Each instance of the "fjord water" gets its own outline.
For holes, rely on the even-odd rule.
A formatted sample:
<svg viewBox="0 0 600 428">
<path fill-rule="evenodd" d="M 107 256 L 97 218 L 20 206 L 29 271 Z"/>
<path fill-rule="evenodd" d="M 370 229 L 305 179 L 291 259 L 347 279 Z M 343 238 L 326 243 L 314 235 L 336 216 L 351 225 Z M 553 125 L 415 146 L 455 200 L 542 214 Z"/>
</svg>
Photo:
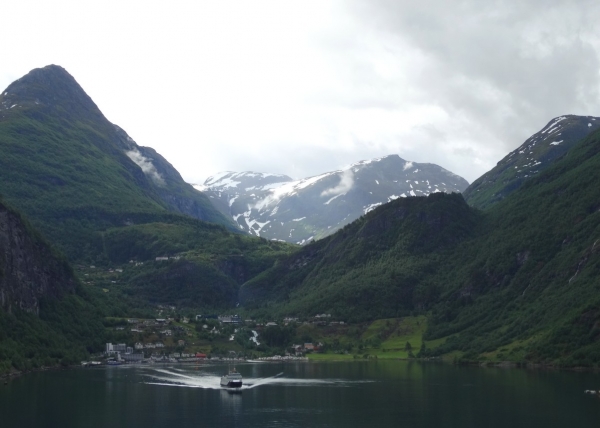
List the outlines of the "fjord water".
<svg viewBox="0 0 600 428">
<path fill-rule="evenodd" d="M 600 421 L 600 398 L 583 393 L 587 389 L 600 389 L 600 375 L 594 373 L 492 368 L 459 367 L 448 364 L 399 361 L 323 363 L 243 363 L 236 366 L 243 376 L 246 384 L 241 393 L 233 394 L 218 388 L 219 378 L 227 369 L 226 365 L 125 366 L 41 372 L 19 377 L 0 387 L 0 420 L 3 427 L 189 427 L 363 427 L 367 426 L 446 427 L 592 427 Z"/>
</svg>

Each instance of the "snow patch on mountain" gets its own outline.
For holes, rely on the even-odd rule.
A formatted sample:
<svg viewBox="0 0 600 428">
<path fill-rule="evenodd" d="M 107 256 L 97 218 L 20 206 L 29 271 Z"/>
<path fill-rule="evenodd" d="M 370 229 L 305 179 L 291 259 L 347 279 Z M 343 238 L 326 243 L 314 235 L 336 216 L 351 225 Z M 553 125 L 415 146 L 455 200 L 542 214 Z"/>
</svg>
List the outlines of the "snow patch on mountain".
<svg viewBox="0 0 600 428">
<path fill-rule="evenodd" d="M 354 167 L 364 166 L 369 165 L 369 164 L 378 162 L 385 158 L 386 157 L 382 157 L 380 158 L 375 158 L 368 160 L 364 160 L 351 164 L 350 167 L 343 169 L 351 169 Z"/>
<path fill-rule="evenodd" d="M 346 193 L 342 193 L 340 194 L 339 194 L 335 196 L 334 196 L 324 203 L 324 205 L 328 205 L 334 200 L 339 197 L 346 195 Z"/>
<path fill-rule="evenodd" d="M 320 175 L 297 181 L 287 182 L 280 186 L 268 190 L 271 192 L 264 198 L 256 202 L 252 207 L 260 211 L 276 203 L 284 197 L 292 196 L 296 194 L 300 191 L 314 184 L 320 180 L 335 173 L 329 172 Z"/>
<path fill-rule="evenodd" d="M 328 172 L 304 179 L 294 180 L 284 175 L 252 172 L 227 172 L 216 174 L 205 181 L 204 189 L 223 213 L 231 216 L 238 225 L 252 235 L 302 244 L 328 235 L 381 205 L 397 199 L 412 196 L 423 196 L 441 191 L 460 192 L 469 185 L 465 180 L 436 165 L 415 163 L 402 159 L 397 154 L 361 161 L 339 170 Z"/>
<path fill-rule="evenodd" d="M 220 180 L 228 175 L 235 174 L 235 173 L 230 171 L 226 171 L 224 172 L 220 172 L 216 174 L 213 176 L 211 176 L 206 179 L 204 184 L 208 187 L 211 187 L 220 181 Z"/>
<path fill-rule="evenodd" d="M 260 187 L 260 190 L 269 190 L 277 188 L 282 186 L 288 183 L 289 182 L 277 182 L 268 184 L 265 185 Z"/>
<path fill-rule="evenodd" d="M 551 121 L 545 129 L 541 131 L 541 135 L 546 133 L 551 134 L 551 133 L 555 132 L 555 128 L 558 124 L 560 122 L 566 119 L 566 117 L 564 116 L 560 116 Z"/>
<path fill-rule="evenodd" d="M 363 208 L 364 213 L 365 215 L 369 212 L 373 210 L 379 206 L 380 206 L 384 203 L 380 202 L 379 202 L 377 203 L 371 204 Z"/>
<path fill-rule="evenodd" d="M 251 233 L 255 233 L 257 235 L 255 236 L 260 236 L 260 233 L 263 228 L 269 223 L 270 223 L 270 220 L 265 222 L 260 222 L 257 220 L 252 220 L 247 217 L 245 217 L 245 221 L 248 227 L 248 229 Z"/>
</svg>

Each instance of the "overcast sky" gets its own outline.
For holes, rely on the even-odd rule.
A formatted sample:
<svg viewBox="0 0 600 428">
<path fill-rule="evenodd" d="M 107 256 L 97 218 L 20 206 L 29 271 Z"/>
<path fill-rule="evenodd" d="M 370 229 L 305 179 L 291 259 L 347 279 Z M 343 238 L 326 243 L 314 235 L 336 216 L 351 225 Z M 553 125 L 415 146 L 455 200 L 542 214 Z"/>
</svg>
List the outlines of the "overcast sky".
<svg viewBox="0 0 600 428">
<path fill-rule="evenodd" d="M 54 63 L 65 67 L 83 87 L 110 121 L 122 127 L 140 145 L 153 147 L 172 163 L 188 182 L 201 183 L 210 175 L 224 170 L 274 172 L 300 178 L 340 168 L 357 161 L 395 153 L 409 161 L 437 163 L 472 182 L 554 117 L 563 114 L 600 115 L 599 87 L 600 3 L 596 1 L 449 1 L 445 0 L 237 1 L 37 1 L 20 0 L 3 3 L 0 84 L 2 89 L 32 69 Z"/>
</svg>

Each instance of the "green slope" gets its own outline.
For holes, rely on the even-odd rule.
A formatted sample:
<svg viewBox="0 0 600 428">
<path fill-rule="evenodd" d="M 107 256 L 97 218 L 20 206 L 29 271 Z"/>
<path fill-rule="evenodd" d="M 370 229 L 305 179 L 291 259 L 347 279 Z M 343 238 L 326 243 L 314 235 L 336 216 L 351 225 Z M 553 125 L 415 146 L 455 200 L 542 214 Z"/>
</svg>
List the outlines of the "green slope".
<svg viewBox="0 0 600 428">
<path fill-rule="evenodd" d="M 430 275 L 461 241 L 468 238 L 479 221 L 477 212 L 468 206 L 459 194 L 436 193 L 424 198 L 401 198 L 373 211 L 331 236 L 306 246 L 283 262 L 246 283 L 240 290 L 240 299 L 248 308 L 257 308 L 267 304 L 274 304 L 279 314 L 308 315 L 329 311 L 337 317 L 353 322 L 395 317 L 410 314 L 414 309 L 426 307 L 439 292 L 439 287 L 431 282 Z"/>
<path fill-rule="evenodd" d="M 231 233 L 216 225 L 198 222 L 191 219 L 180 218 L 177 222 L 163 223 L 151 223 L 108 229 L 102 236 L 106 256 L 113 266 L 127 264 L 119 281 L 125 284 L 121 289 L 125 294 L 155 304 L 166 304 L 190 308 L 206 308 L 228 310 L 236 305 L 239 285 L 273 265 L 276 260 L 289 254 L 295 248 L 289 244 L 272 241 Z M 155 261 L 156 257 L 171 256 L 168 261 Z M 128 260 L 143 261 L 132 267 Z"/>
<path fill-rule="evenodd" d="M 260 239 L 241 236 L 237 227 L 213 207 L 208 198 L 185 183 L 173 166 L 153 149 L 139 146 L 120 128 L 110 123 L 74 79 L 61 67 L 49 66 L 32 71 L 0 93 L 0 192 L 9 203 L 25 214 L 39 231 L 72 262 L 81 265 L 115 266 L 133 260 L 139 263 L 152 261 L 159 256 L 178 256 L 179 262 L 153 265 L 148 263 L 134 275 L 130 275 L 121 290 L 128 307 L 175 302 L 193 307 L 229 307 L 235 304 L 239 285 L 273 263 L 280 255 L 289 253 L 293 246 L 271 243 Z"/>
<path fill-rule="evenodd" d="M 310 245 L 244 285 L 241 290 L 242 300 L 257 312 L 266 307 L 280 314 L 313 315 L 324 311 L 350 321 L 393 317 L 410 313 L 428 313 L 429 322 L 425 340 L 441 340 L 442 345 L 423 354 L 438 355 L 458 352 L 466 358 L 480 358 L 539 361 L 573 365 L 596 365 L 600 363 L 600 185 L 600 132 L 594 132 L 551 166 L 483 213 L 468 207 L 459 195 L 440 195 L 396 201 L 381 207 L 329 238 Z"/>
<path fill-rule="evenodd" d="M 522 188 L 489 211 L 480 237 L 464 244 L 444 270 L 438 273 L 437 278 L 446 285 L 439 304 L 435 306 L 427 338 L 451 336 L 437 353 L 459 349 L 473 356 L 508 346 L 506 358 L 558 361 L 567 364 L 598 364 L 600 358 L 597 325 L 600 303 L 600 261 L 597 242 L 600 237 L 600 190 L 598 186 L 600 161 L 600 132 L 594 132 L 570 151 L 567 156 L 543 173 L 525 183 Z M 460 267 L 451 266 L 460 263 Z"/>
<path fill-rule="evenodd" d="M 192 210 L 185 210 L 181 205 L 193 206 L 197 215 L 205 220 L 219 222 L 234 230 L 230 221 L 213 208 L 208 199 L 185 183 L 172 167 L 162 158 L 157 161 L 166 178 L 158 184 L 127 156 L 126 134 L 106 120 L 98 108 L 69 74 L 58 66 L 49 66 L 42 69 L 37 69 L 10 85 L 0 96 L 0 191 L 6 200 L 27 215 L 35 226 L 72 259 L 95 259 L 100 251 L 98 231 L 135 222 L 141 217 L 166 214 L 170 211 L 192 214 Z"/>
</svg>

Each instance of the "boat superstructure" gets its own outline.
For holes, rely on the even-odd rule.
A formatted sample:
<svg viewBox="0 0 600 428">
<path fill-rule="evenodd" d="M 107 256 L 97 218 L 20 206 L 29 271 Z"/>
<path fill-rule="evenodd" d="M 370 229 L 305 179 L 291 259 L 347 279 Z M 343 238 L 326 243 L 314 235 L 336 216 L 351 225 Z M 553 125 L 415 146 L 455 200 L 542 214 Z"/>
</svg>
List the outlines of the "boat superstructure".
<svg viewBox="0 0 600 428">
<path fill-rule="evenodd" d="M 235 368 L 229 371 L 229 373 L 221 377 L 220 386 L 226 388 L 242 388 L 242 378 L 241 374 L 237 372 Z"/>
</svg>

